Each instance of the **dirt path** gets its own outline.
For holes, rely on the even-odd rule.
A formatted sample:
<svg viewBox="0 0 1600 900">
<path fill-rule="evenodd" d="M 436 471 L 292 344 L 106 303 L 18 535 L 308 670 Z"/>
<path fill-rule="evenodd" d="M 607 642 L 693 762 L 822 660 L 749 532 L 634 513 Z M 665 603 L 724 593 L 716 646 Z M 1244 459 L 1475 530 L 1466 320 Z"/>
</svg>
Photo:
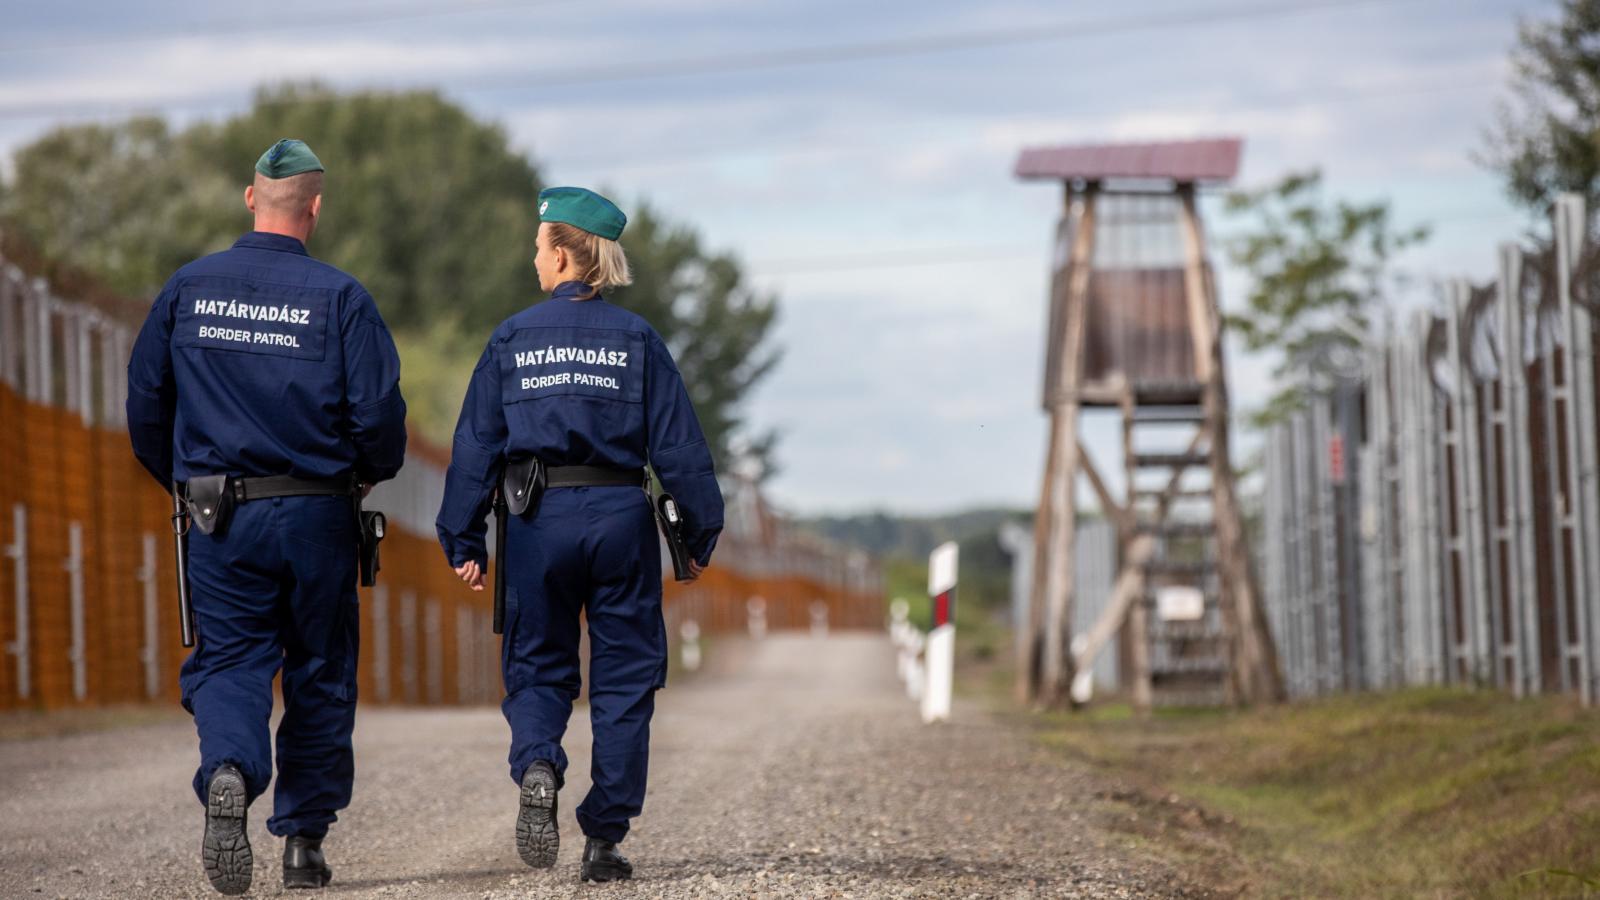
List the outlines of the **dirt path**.
<svg viewBox="0 0 1600 900">
<path fill-rule="evenodd" d="M 974 707 L 958 704 L 954 724 L 925 729 L 898 688 L 888 645 L 877 635 L 780 636 L 759 643 L 720 642 L 711 655 L 711 670 L 672 686 L 659 697 L 646 808 L 625 845 L 639 876 L 631 885 L 588 888 L 611 897 L 779 896 L 810 897 L 1170 896 L 1183 893 L 1172 871 L 1127 849 L 1127 840 L 1107 830 L 1092 798 L 1104 787 L 1092 774 L 1046 757 L 1028 738 Z M 587 788 L 588 728 L 580 709 L 566 738 L 573 765 L 563 797 L 561 855 L 554 870 L 527 870 L 512 845 L 516 792 L 505 771 L 507 727 L 494 707 L 462 710 L 362 710 L 356 734 L 358 769 L 355 800 L 326 840 L 336 879 L 326 893 L 354 897 L 561 897 L 575 892 L 582 840 L 570 813 Z M 199 867 L 200 808 L 186 788 L 198 754 L 187 719 L 68 736 L 0 742 L 0 897 L 214 897 Z M 270 795 L 254 806 L 250 821 L 257 860 L 254 896 L 279 894 L 281 844 L 265 832 Z"/>
</svg>

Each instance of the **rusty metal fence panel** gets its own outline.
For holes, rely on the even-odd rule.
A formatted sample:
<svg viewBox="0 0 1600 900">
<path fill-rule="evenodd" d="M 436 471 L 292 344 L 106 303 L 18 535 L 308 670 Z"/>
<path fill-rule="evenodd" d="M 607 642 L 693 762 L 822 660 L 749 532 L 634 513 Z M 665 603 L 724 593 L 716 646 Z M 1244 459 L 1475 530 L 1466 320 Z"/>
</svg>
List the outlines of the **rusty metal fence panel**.
<svg viewBox="0 0 1600 900">
<path fill-rule="evenodd" d="M 1498 248 L 1498 276 L 1492 284 L 1449 283 L 1438 308 L 1384 323 L 1361 338 L 1359 372 L 1330 379 L 1307 376 L 1309 402 L 1266 435 L 1263 556 L 1269 623 L 1278 639 L 1286 681 L 1293 696 L 1433 683 L 1491 687 L 1520 695 L 1562 692 L 1592 703 L 1600 684 L 1600 434 L 1600 374 L 1593 307 L 1600 298 L 1600 244 L 1588 232 L 1583 198 L 1566 195 L 1556 205 L 1550 245 L 1530 250 L 1509 243 Z M 1352 391 L 1360 414 L 1349 414 Z"/>
<path fill-rule="evenodd" d="M 0 651 L 0 710 L 177 700 L 177 674 L 186 651 L 179 645 L 173 557 L 168 543 L 169 498 L 132 457 L 125 432 L 126 364 L 143 311 L 138 303 L 123 308 L 56 297 L 47 284 L 0 256 Z M 376 488 L 369 503 L 390 517 L 378 587 L 361 592 L 363 647 L 357 678 L 364 701 L 418 703 L 494 702 L 501 690 L 487 594 L 471 592 L 448 570 L 435 544 L 434 525 L 449 457 L 414 436 L 401 476 Z M 766 508 L 753 484 L 730 487 L 730 515 L 712 567 L 695 585 L 664 584 L 665 616 L 676 621 L 690 602 L 704 632 L 746 630 L 751 598 L 763 597 L 772 627 L 808 627 L 813 608 L 825 609 L 833 628 L 879 627 L 884 615 L 881 572 L 865 554 L 793 531 Z"/>
</svg>

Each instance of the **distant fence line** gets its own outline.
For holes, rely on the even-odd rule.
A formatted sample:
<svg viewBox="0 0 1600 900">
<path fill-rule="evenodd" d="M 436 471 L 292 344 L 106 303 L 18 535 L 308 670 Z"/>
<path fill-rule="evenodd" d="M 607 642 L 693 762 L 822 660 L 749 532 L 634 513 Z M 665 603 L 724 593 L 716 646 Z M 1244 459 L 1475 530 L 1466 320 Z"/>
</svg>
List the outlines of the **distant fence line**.
<svg viewBox="0 0 1600 900">
<path fill-rule="evenodd" d="M 0 710 L 176 699 L 181 660 L 170 530 L 170 500 L 131 455 L 125 428 L 126 364 L 143 308 L 115 299 L 67 300 L 0 254 L 0 634 Z M 491 632 L 488 593 L 471 593 L 450 573 L 435 542 L 433 522 L 442 492 L 447 456 L 415 435 L 398 478 L 377 487 L 367 505 L 385 511 L 391 523 L 377 587 L 361 590 L 362 651 L 358 679 L 364 701 L 435 704 L 490 702 L 500 697 L 497 638 Z M 867 555 L 794 531 L 769 509 L 754 484 L 736 479 L 727 481 L 728 521 L 711 568 L 693 585 L 666 584 L 665 617 L 670 635 L 688 618 L 710 633 L 745 629 L 755 617 L 763 628 L 808 628 L 824 608 L 833 627 L 877 627 L 884 616 L 880 570 Z"/>
<path fill-rule="evenodd" d="M 1592 704 L 1600 671 L 1600 441 L 1600 367 L 1595 352 L 1600 309 L 1600 253 L 1587 231 L 1587 211 L 1581 196 L 1563 196 L 1553 209 L 1553 242 L 1538 253 L 1505 243 L 1498 252 L 1499 276 L 1493 284 L 1449 283 L 1442 312 L 1417 311 L 1404 329 L 1391 328 L 1356 349 L 1331 347 L 1316 372 L 1311 403 L 1272 430 L 1267 440 L 1263 552 L 1269 614 L 1291 695 L 1428 684 L 1463 684 L 1499 687 L 1517 695 L 1570 691 Z"/>
</svg>

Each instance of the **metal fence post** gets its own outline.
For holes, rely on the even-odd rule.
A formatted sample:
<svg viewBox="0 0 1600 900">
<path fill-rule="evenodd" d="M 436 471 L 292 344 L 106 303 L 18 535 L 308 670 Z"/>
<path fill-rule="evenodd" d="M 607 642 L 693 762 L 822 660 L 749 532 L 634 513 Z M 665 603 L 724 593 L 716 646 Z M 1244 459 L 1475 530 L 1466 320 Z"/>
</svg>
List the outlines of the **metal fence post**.
<svg viewBox="0 0 1600 900">
<path fill-rule="evenodd" d="M 5 548 L 6 555 L 13 560 L 15 608 L 14 613 L 14 640 L 5 647 L 15 657 L 18 697 L 26 701 L 31 695 L 30 623 L 27 524 L 27 509 L 22 503 L 15 503 L 12 508 L 13 539 Z"/>
<path fill-rule="evenodd" d="M 443 655 L 442 610 L 438 600 L 430 598 L 425 602 L 424 621 L 426 664 L 426 689 L 428 702 L 434 704 L 443 703 Z"/>
<path fill-rule="evenodd" d="M 1312 486 L 1312 468 L 1306 460 L 1315 452 L 1308 446 L 1313 443 L 1311 417 L 1303 409 L 1291 418 L 1292 462 L 1295 522 L 1292 529 L 1295 553 L 1294 577 L 1291 582 L 1289 627 L 1292 682 L 1300 696 L 1313 695 L 1316 689 L 1311 653 L 1315 634 L 1314 621 L 1316 556 L 1314 490 Z"/>
<path fill-rule="evenodd" d="M 1502 245 L 1499 285 L 1504 349 L 1500 382 L 1504 420 L 1503 442 L 1508 493 L 1503 536 L 1508 545 L 1506 582 L 1512 594 L 1507 600 L 1504 633 L 1497 633 L 1496 669 L 1510 662 L 1513 693 L 1519 697 L 1537 689 L 1539 650 L 1537 586 L 1535 550 L 1533 542 L 1532 465 L 1527 439 L 1529 423 L 1529 405 L 1524 330 L 1526 311 L 1523 295 L 1523 262 L 1520 248 L 1510 243 Z"/>
<path fill-rule="evenodd" d="M 1339 589 L 1340 583 L 1336 498 L 1329 470 L 1329 451 L 1333 433 L 1328 396 L 1318 396 L 1311 405 L 1311 440 L 1308 447 L 1308 472 L 1315 495 L 1317 534 L 1315 577 L 1317 581 L 1312 646 L 1316 692 L 1320 694 L 1338 690 L 1343 680 L 1340 634 L 1342 629 Z"/>
<path fill-rule="evenodd" d="M 402 700 L 407 703 L 415 703 L 418 699 L 418 628 L 417 599 L 414 591 L 406 590 L 401 592 L 399 610 L 399 631 L 401 642 L 401 676 Z"/>
<path fill-rule="evenodd" d="M 85 309 L 80 307 L 71 316 L 74 325 L 72 337 L 76 345 L 73 352 L 76 394 L 71 399 L 71 405 L 75 407 L 86 428 L 95 425 L 95 412 L 93 400 L 93 344 L 91 332 L 95 318 Z"/>
<path fill-rule="evenodd" d="M 137 580 L 141 583 L 142 593 L 143 641 L 140 653 L 145 672 L 145 692 L 148 697 L 156 697 L 160 690 L 159 615 L 157 605 L 157 540 L 154 534 L 146 532 L 142 537 L 142 564 L 137 573 Z"/>
<path fill-rule="evenodd" d="M 16 292 L 20 302 L 21 332 L 19 343 L 19 354 L 21 358 L 21 379 L 25 398 L 36 403 L 45 402 L 40 361 L 41 347 L 40 302 L 33 289 L 33 283 L 19 280 L 16 286 Z M 49 333 L 43 332 L 46 339 Z"/>
<path fill-rule="evenodd" d="M 380 583 L 373 588 L 371 602 L 372 608 L 371 621 L 372 633 L 366 641 L 370 644 L 375 690 L 375 699 L 379 702 L 388 702 L 391 697 L 390 631 L 389 622 L 389 593 L 387 585 Z"/>
<path fill-rule="evenodd" d="M 1595 569 L 1600 548 L 1600 497 L 1595 496 L 1597 485 L 1597 455 L 1595 427 L 1594 367 L 1591 324 L 1588 312 L 1573 301 L 1573 269 L 1585 243 L 1586 213 L 1584 197 L 1571 194 L 1558 198 L 1554 224 L 1557 254 L 1557 295 L 1568 341 L 1562 355 L 1563 381 L 1566 388 L 1565 431 L 1567 442 L 1568 513 L 1571 532 L 1571 569 L 1574 583 L 1568 586 L 1572 618 L 1562 636 L 1561 663 L 1564 690 L 1575 686 L 1585 704 L 1594 701 L 1593 636 L 1591 632 L 1592 604 L 1600 582 Z"/>
<path fill-rule="evenodd" d="M 37 402 L 44 404 L 55 404 L 54 352 L 54 328 L 52 302 L 48 292 L 47 282 L 39 277 L 33 283 L 36 312 L 35 324 L 38 330 L 35 358 L 38 371 L 38 391 Z"/>
<path fill-rule="evenodd" d="M 69 577 L 69 606 L 71 629 L 69 657 L 72 665 L 73 691 L 75 699 L 81 701 L 87 698 L 87 681 L 86 630 L 84 602 L 82 524 L 73 520 L 68 526 L 69 554 L 63 565 Z"/>
<path fill-rule="evenodd" d="M 120 354 L 120 336 L 123 329 L 109 322 L 101 322 L 99 334 L 100 384 L 101 400 L 98 420 L 107 427 L 120 425 L 124 399 L 119 392 L 119 372 L 123 371 L 123 360 Z"/>
<path fill-rule="evenodd" d="M 476 699 L 473 695 L 473 681 L 472 676 L 476 661 L 474 653 L 473 615 L 471 610 L 463 605 L 456 609 L 456 671 L 455 675 L 457 702 L 464 703 Z"/>
<path fill-rule="evenodd" d="M 14 389 L 20 389 L 23 383 L 21 362 L 20 315 L 20 280 L 15 269 L 0 256 L 0 380 Z"/>
<path fill-rule="evenodd" d="M 1365 492 L 1372 498 L 1366 515 L 1371 516 L 1373 576 L 1365 600 L 1368 608 L 1364 623 L 1367 629 L 1368 685 L 1375 688 L 1398 686 L 1401 682 L 1401 615 L 1405 566 L 1398 548 L 1400 515 L 1401 470 L 1395 415 L 1397 388 L 1391 347 L 1397 339 L 1392 317 L 1385 321 L 1384 338 L 1369 354 L 1369 437 L 1373 459 Z"/>
</svg>

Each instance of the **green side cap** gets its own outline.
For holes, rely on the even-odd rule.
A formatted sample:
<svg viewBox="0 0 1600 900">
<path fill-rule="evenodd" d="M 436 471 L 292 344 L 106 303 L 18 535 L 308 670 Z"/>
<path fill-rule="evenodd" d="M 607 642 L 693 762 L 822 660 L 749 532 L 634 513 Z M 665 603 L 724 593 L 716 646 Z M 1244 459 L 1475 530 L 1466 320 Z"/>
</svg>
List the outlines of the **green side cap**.
<svg viewBox="0 0 1600 900">
<path fill-rule="evenodd" d="M 313 171 L 325 171 L 324 166 L 304 141 L 293 139 L 281 139 L 265 151 L 256 163 L 255 170 L 262 175 L 275 180 Z"/>
<path fill-rule="evenodd" d="M 539 214 L 541 222 L 558 222 L 567 224 L 609 240 L 619 240 L 628 219 L 615 204 L 593 191 L 574 187 L 551 187 L 539 193 Z"/>
</svg>

